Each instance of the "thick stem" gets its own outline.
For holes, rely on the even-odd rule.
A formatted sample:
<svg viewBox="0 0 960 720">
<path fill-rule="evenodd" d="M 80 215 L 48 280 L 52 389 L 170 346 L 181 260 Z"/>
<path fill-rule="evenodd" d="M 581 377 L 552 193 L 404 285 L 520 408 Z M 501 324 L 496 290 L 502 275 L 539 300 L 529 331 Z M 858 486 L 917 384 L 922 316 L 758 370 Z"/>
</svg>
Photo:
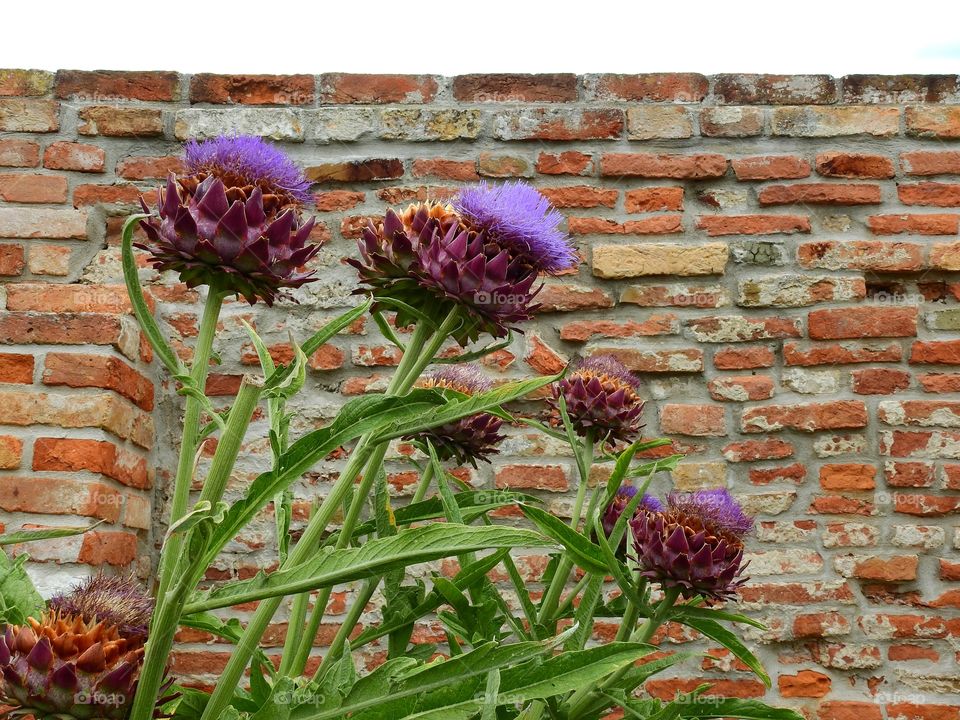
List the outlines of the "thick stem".
<svg viewBox="0 0 960 720">
<path fill-rule="evenodd" d="M 354 601 L 336 634 L 327 652 L 322 659 L 313 677 L 313 683 L 321 680 L 332 665 L 341 655 L 345 644 L 366 606 L 380 582 L 380 577 L 375 577 L 365 581 L 363 588 Z"/>
<path fill-rule="evenodd" d="M 161 552 L 156 605 L 151 621 L 149 640 L 146 644 L 144 666 L 131 710 L 130 720 L 151 720 L 167 660 L 179 619 L 179 608 L 169 607 L 168 603 L 176 600 L 173 593 L 168 592 L 182 554 L 182 535 L 174 535 L 165 543 Z M 169 521 L 170 526 L 183 517 L 187 510 L 197 450 L 200 427 L 201 402 L 188 394 L 185 404 L 182 439 L 175 478 Z M 204 391 L 219 316 L 225 294 L 210 286 L 201 321 L 190 376 L 194 387 L 200 392 Z"/>
<path fill-rule="evenodd" d="M 425 468 L 421 476 L 410 504 L 414 504 L 422 501 L 425 497 L 434 474 L 432 463 L 428 463 Z"/>
<path fill-rule="evenodd" d="M 374 435 L 369 433 L 360 438 L 343 472 L 308 524 L 300 540 L 289 555 L 283 567 L 291 567 L 301 563 L 317 544 L 333 516 L 349 493 L 355 479 L 367 463 L 376 446 Z M 227 706 L 249 660 L 282 600 L 278 597 L 262 600 L 222 673 L 203 713 L 202 720 L 216 720 Z M 437 351 L 458 322 L 458 311 L 454 308 L 428 343 L 430 331 L 423 323 L 417 325 L 398 368 L 385 395 L 402 395 L 409 391 L 422 370 L 431 362 Z M 353 513 L 353 506 L 365 502 L 365 495 L 361 489 L 355 494 L 336 545 L 342 547 L 349 544 L 359 510 Z M 317 603 L 312 612 L 322 614 L 326 610 Z M 367 472 L 364 479 L 372 482 L 373 472 Z"/>
</svg>

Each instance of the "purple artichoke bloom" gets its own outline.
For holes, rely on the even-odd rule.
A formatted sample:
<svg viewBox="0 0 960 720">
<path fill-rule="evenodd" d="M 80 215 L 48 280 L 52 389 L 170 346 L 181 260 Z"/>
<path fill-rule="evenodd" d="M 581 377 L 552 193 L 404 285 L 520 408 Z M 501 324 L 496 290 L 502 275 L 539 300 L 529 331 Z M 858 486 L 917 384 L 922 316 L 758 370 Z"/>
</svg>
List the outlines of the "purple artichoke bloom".
<svg viewBox="0 0 960 720">
<path fill-rule="evenodd" d="M 495 446 L 506 437 L 498 432 L 503 424 L 501 419 L 488 413 L 479 413 L 428 430 L 415 436 L 404 437 L 426 452 L 426 443 L 429 439 L 441 461 L 456 459 L 458 464 L 470 463 L 475 468 L 478 460 L 489 462 L 488 455 L 499 453 Z M 476 364 L 449 365 L 418 381 L 418 387 L 448 389 L 468 395 L 472 395 L 488 391 L 492 385 Z"/>
<path fill-rule="evenodd" d="M 0 701 L 16 706 L 16 714 L 32 714 L 38 718 L 49 716 L 117 720 L 128 718 L 141 668 L 152 600 L 131 580 L 100 576 L 82 584 L 69 594 L 51 599 L 49 609 L 39 619 L 29 618 L 24 626 L 6 625 L 0 639 Z"/>
<path fill-rule="evenodd" d="M 606 538 L 610 537 L 617 522 L 628 505 L 637 493 L 637 488 L 630 485 L 621 485 L 612 499 L 605 508 L 601 517 L 601 522 Z M 645 493 L 637 508 L 637 512 L 643 511 L 656 512 L 661 511 L 663 506 L 657 498 Z M 626 555 L 627 542 L 626 538 L 629 533 L 625 533 L 621 538 L 619 546 L 616 551 L 617 556 L 622 558 Z"/>
<path fill-rule="evenodd" d="M 604 438 L 612 446 L 618 441 L 631 442 L 638 436 L 643 425 L 640 421 L 644 403 L 638 394 L 640 380 L 627 369 L 621 362 L 611 355 L 599 355 L 578 362 L 570 373 L 552 386 L 554 399 L 550 402 L 558 415 L 558 399 L 562 395 L 572 425 L 576 433 L 584 437 L 589 431 L 597 441 Z"/>
<path fill-rule="evenodd" d="M 298 210 L 303 188 L 288 178 L 292 164 L 282 153 L 256 138 L 233 137 L 199 143 L 189 149 L 187 163 L 195 172 L 181 177 L 169 176 L 165 191 L 161 191 L 156 215 L 141 221 L 150 243 L 137 245 L 152 254 L 151 263 L 159 270 L 175 270 L 189 287 L 205 285 L 243 297 L 252 305 L 259 299 L 271 306 L 282 289 L 299 287 L 313 279 L 313 272 L 298 272 L 319 250 L 320 245 L 307 243 L 315 219 L 303 221 Z"/>
<path fill-rule="evenodd" d="M 203 141 L 190 140 L 185 147 L 185 164 L 188 175 L 214 175 L 220 178 L 226 187 L 259 187 L 264 196 L 276 195 L 284 200 L 283 204 L 302 205 L 311 201 L 310 183 L 296 164 L 279 149 L 257 136 L 236 135 L 219 137 Z"/>
<path fill-rule="evenodd" d="M 645 576 L 660 583 L 663 588 L 677 588 L 685 599 L 697 596 L 721 600 L 735 596 L 739 587 L 748 580 L 741 575 L 746 566 L 743 562 L 743 538 L 752 528 L 753 522 L 725 489 L 698 491 L 690 494 L 674 493 L 668 495 L 666 507 L 659 511 L 645 510 L 637 513 L 630 523 L 634 539 L 634 549 Z"/>
<path fill-rule="evenodd" d="M 523 181 L 494 186 L 484 183 L 462 190 L 454 201 L 454 206 L 468 227 L 484 234 L 487 241 L 509 250 L 512 256 L 520 256 L 539 272 L 553 274 L 572 267 L 578 262 L 578 257 L 567 235 L 559 227 L 564 218 L 538 190 Z"/>
</svg>

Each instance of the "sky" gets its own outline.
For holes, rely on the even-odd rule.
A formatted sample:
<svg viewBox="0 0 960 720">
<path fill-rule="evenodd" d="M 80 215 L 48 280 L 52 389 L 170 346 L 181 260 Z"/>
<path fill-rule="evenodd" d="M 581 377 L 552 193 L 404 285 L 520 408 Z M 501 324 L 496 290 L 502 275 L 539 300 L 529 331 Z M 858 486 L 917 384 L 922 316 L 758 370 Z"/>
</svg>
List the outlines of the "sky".
<svg viewBox="0 0 960 720">
<path fill-rule="evenodd" d="M 795 3 L 747 0 L 687 0 L 683 2 L 537 0 L 409 1 L 319 0 L 258 3 L 247 0 L 164 0 L 158 4 L 99 0 L 94 3 L 56 3 L 55 23 L 42 17 L 52 9 L 37 3 L 4 3 L 0 33 L 0 68 L 168 70 L 225 73 L 319 73 L 324 72 L 461 74 L 475 72 L 699 72 L 707 74 L 735 72 L 852 74 L 960 73 L 960 0 L 899 2 L 888 0 L 807 0 Z"/>
</svg>

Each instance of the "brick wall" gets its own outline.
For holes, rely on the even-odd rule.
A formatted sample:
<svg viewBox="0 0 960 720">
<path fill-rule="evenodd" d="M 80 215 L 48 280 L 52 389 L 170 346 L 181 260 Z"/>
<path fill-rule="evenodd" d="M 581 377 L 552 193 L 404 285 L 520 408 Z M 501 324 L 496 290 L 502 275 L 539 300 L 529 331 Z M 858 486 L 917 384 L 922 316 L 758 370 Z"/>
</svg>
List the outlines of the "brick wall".
<svg viewBox="0 0 960 720">
<path fill-rule="evenodd" d="M 759 516 L 744 607 L 769 623 L 770 631 L 750 638 L 776 677 L 769 699 L 793 703 L 824 719 L 960 718 L 956 667 L 960 637 L 960 280 L 960 85 L 956 76 L 589 75 L 425 76 L 238 76 L 0 70 L 0 343 L 0 506 L 6 528 L 105 520 L 87 536 L 33 546 L 32 572 L 45 591 L 98 565 L 149 575 L 173 457 L 178 401 L 135 329 L 120 281 L 117 245 L 121 218 L 177 164 L 178 140 L 230 131 L 261 134 L 282 142 L 316 181 L 317 234 L 328 241 L 317 261 L 320 280 L 298 292 L 299 304 L 267 309 L 227 304 L 209 389 L 226 403 L 256 359 L 239 320 L 252 320 L 282 360 L 288 331 L 301 338 L 347 306 L 355 277 L 339 260 L 352 251 L 363 216 L 418 198 L 443 197 L 464 181 L 521 177 L 537 183 L 564 212 L 585 259 L 579 271 L 547 283 L 539 322 L 485 363 L 495 378 L 554 371 L 576 355 L 612 349 L 644 378 L 649 434 L 667 433 L 688 456 L 672 478 L 681 489 L 728 484 Z M 398 356 L 372 325 L 359 322 L 314 355 L 295 433 L 329 420 L 344 396 L 381 389 Z M 540 491 L 557 514 L 567 511 L 573 461 L 556 443 L 516 428 L 496 461 L 473 475 L 474 482 Z M 144 270 L 152 301 L 177 350 L 188 358 L 197 328 L 198 295 Z M 232 545 L 210 577 L 246 576 L 272 561 L 272 521 L 265 516 Z M 189 632 L 175 658 L 178 671 L 208 682 L 223 663 L 225 649 Z M 755 696 L 765 691 L 742 667 L 715 651 L 702 667 L 729 694 Z M 264 466 L 263 422 L 255 422 L 232 488 L 235 492 Z M 333 460 L 296 485 L 298 522 L 338 468 Z M 391 483 L 401 497 L 414 479 L 397 450 L 390 459 Z M 331 638 L 351 588 L 337 593 L 320 641 Z M 662 695 L 697 684 L 689 671 L 649 687 Z M 534 580 L 544 563 L 532 555 L 520 563 Z M 285 628 L 280 616 L 268 642 L 281 645 Z M 673 628 L 663 641 L 682 644 L 690 639 Z M 436 627 L 426 625 L 417 637 L 436 638 Z"/>
</svg>

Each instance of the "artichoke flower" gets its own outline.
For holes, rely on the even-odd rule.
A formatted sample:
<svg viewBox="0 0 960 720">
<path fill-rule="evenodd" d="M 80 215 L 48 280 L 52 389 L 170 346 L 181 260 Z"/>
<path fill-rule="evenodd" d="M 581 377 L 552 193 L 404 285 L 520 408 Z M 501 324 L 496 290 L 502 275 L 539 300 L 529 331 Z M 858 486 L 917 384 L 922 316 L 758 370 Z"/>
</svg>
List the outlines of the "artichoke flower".
<svg viewBox="0 0 960 720">
<path fill-rule="evenodd" d="M 700 595 L 707 598 L 722 600 L 735 596 L 739 587 L 748 580 L 741 575 L 747 565 L 743 561 L 744 537 L 753 528 L 753 519 L 747 516 L 726 489 L 668 494 L 666 507 L 661 510 L 640 509 L 630 523 L 633 535 L 633 546 L 644 576 L 660 583 L 663 588 L 675 588 L 687 599 Z"/>
<path fill-rule="evenodd" d="M 462 191 L 451 206 L 426 203 L 412 206 L 399 215 L 389 210 L 382 221 L 369 223 L 359 242 L 360 259 L 345 260 L 359 271 L 360 280 L 380 304 L 398 306 L 397 325 L 402 328 L 414 323 L 421 314 L 438 321 L 454 309 L 461 309 L 461 325 L 451 334 L 463 347 L 486 332 L 497 339 L 533 316 L 538 277 L 571 267 L 578 259 L 568 237 L 558 227 L 563 218 L 536 189 L 520 182 L 493 187 L 482 184 Z"/>
<path fill-rule="evenodd" d="M 488 455 L 499 453 L 495 446 L 506 437 L 498 433 L 503 423 L 501 419 L 489 413 L 480 413 L 432 428 L 417 435 L 404 437 L 426 453 L 426 441 L 432 443 L 440 461 L 455 459 L 459 465 L 468 463 L 476 468 L 478 460 L 489 462 Z M 489 390 L 492 384 L 483 375 L 479 367 L 473 364 L 449 366 L 423 378 L 417 383 L 418 387 L 448 389 L 468 395 L 472 395 Z"/>
<path fill-rule="evenodd" d="M 182 177 L 169 176 L 165 190 L 161 191 L 156 214 L 140 222 L 150 242 L 137 246 L 150 252 L 152 265 L 159 270 L 174 270 L 189 287 L 207 285 L 240 296 L 252 305 L 261 299 L 271 306 L 282 289 L 299 287 L 313 279 L 313 273 L 298 270 L 318 252 L 320 245 L 307 242 L 315 219 L 304 221 L 300 213 L 309 185 L 295 165 L 280 151 L 256 137 L 235 136 L 188 144 L 185 157 L 186 172 Z"/>
<path fill-rule="evenodd" d="M 637 392 L 641 381 L 619 361 L 611 355 L 599 355 L 578 362 L 570 374 L 554 384 L 552 390 L 554 398 L 551 402 L 556 411 L 562 395 L 574 431 L 581 436 L 591 433 L 596 441 L 605 438 L 611 446 L 618 441 L 631 442 L 638 436 L 643 424 L 639 421 L 645 404 Z"/>
<path fill-rule="evenodd" d="M 139 677 L 152 607 L 151 599 L 132 582 L 126 579 L 97 576 L 83 583 L 70 594 L 53 598 L 39 619 L 29 618 L 25 626 L 6 626 L 0 640 L 0 699 L 16 707 L 15 714 L 33 714 L 37 719 L 55 715 L 62 718 L 123 720 L 128 715 Z"/>
<path fill-rule="evenodd" d="M 616 524 L 630 502 L 636 496 L 637 488 L 630 485 L 621 485 L 611 500 L 604 509 L 601 518 L 602 528 L 606 537 L 610 538 Z M 658 499 L 645 493 L 637 508 L 637 512 L 642 511 L 658 512 L 662 510 L 662 505 Z M 625 557 L 627 549 L 627 537 L 629 533 L 625 533 L 621 538 L 619 545 L 616 551 L 616 555 L 621 558 Z"/>
</svg>

